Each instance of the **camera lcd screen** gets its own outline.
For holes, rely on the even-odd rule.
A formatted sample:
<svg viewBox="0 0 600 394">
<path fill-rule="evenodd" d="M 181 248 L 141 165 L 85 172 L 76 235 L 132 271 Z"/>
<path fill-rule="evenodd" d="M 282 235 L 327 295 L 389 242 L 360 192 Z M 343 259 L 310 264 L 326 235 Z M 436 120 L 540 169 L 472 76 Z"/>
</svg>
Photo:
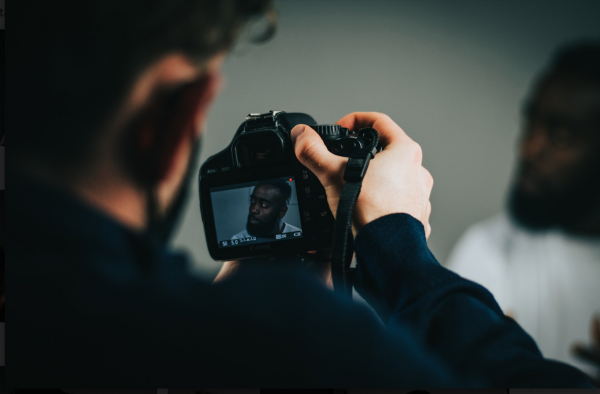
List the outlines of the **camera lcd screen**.
<svg viewBox="0 0 600 394">
<path fill-rule="evenodd" d="M 302 227 L 294 177 L 291 176 L 210 188 L 211 197 L 218 244 L 219 249 L 253 244 L 302 238 Z"/>
</svg>

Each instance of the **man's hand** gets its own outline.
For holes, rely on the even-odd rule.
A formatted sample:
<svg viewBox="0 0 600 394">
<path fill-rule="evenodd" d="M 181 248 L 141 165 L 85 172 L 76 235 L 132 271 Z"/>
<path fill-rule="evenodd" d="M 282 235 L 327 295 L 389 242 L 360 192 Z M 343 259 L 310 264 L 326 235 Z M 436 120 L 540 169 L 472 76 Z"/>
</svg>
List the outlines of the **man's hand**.
<svg viewBox="0 0 600 394">
<path fill-rule="evenodd" d="M 233 275 L 239 270 L 240 266 L 240 262 L 238 261 L 226 261 L 228 262 L 224 262 L 219 272 L 213 281 L 213 283 L 221 282 L 222 281 L 228 277 L 229 277 Z"/>
<path fill-rule="evenodd" d="M 572 350 L 577 357 L 597 367 L 596 376 L 590 376 L 596 386 L 600 387 L 600 316 L 595 316 L 592 320 L 590 329 L 591 333 L 591 342 L 588 346 L 582 343 L 575 343 Z"/>
<path fill-rule="evenodd" d="M 353 223 L 354 236 L 364 226 L 377 218 L 394 213 L 406 213 L 421 221 L 425 229 L 426 237 L 430 234 L 429 218 L 431 210 L 429 199 L 433 184 L 433 179 L 430 174 L 422 165 L 422 152 L 420 146 L 404 133 L 402 129 L 385 114 L 370 112 L 350 113 L 335 124 L 355 131 L 365 127 L 372 127 L 378 131 L 380 145 L 384 148 L 370 162 L 354 212 Z M 295 147 L 295 152 L 300 162 L 312 171 L 324 186 L 332 213 L 336 214 L 340 194 L 344 184 L 343 175 L 348 159 L 329 152 L 318 134 L 307 125 L 298 125 L 291 131 L 291 137 Z"/>
</svg>

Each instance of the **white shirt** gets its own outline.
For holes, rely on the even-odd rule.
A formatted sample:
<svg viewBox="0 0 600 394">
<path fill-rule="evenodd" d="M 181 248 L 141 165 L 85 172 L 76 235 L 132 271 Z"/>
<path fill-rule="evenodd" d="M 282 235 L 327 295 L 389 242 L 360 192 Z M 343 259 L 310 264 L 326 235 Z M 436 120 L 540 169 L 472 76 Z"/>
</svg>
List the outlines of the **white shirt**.
<svg viewBox="0 0 600 394">
<path fill-rule="evenodd" d="M 302 230 L 285 222 L 282 222 L 284 226 L 282 232 L 281 230 L 281 235 L 282 233 L 297 232 L 301 232 Z M 234 235 L 231 239 L 237 239 L 253 237 L 251 236 L 245 228 L 244 230 Z"/>
<path fill-rule="evenodd" d="M 545 357 L 567 362 L 590 373 L 594 370 L 574 357 L 569 351 L 574 341 L 589 343 L 591 321 L 594 314 L 600 313 L 600 238 L 582 238 L 568 235 L 558 230 L 553 230 L 541 233 L 532 233 L 518 226 L 504 213 L 470 227 L 459 241 L 449 258 L 447 266 L 459 274 L 483 285 L 493 294 L 504 312 L 510 315 L 533 337 Z"/>
</svg>

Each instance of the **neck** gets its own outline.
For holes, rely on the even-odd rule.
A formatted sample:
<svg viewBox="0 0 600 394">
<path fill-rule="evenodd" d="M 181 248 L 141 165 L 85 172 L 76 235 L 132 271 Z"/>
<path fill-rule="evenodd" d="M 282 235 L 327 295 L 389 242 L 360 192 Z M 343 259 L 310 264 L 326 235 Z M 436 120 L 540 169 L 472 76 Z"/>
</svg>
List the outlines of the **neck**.
<svg viewBox="0 0 600 394">
<path fill-rule="evenodd" d="M 90 184 L 84 182 L 73 185 L 71 189 L 76 195 L 90 205 L 106 214 L 127 227 L 137 231 L 142 231 L 146 226 L 146 208 L 147 202 L 146 193 L 142 190 L 137 190 L 126 185 L 113 185 L 113 187 L 105 188 L 98 183 Z"/>
<path fill-rule="evenodd" d="M 271 230 L 262 234 L 262 236 L 267 237 L 276 235 L 281 233 L 283 225 L 282 220 L 283 219 L 278 219 L 271 229 Z"/>
<path fill-rule="evenodd" d="M 586 218 L 576 225 L 566 231 L 573 234 L 577 235 L 589 237 L 600 237 L 600 205 L 590 212 L 590 214 Z"/>
<path fill-rule="evenodd" d="M 28 165 L 23 167 L 24 171 L 35 179 L 71 194 L 125 226 L 139 232 L 146 227 L 146 193 L 141 189 L 136 189 L 124 179 L 112 176 L 108 170 L 101 170 L 91 171 L 85 175 L 72 173 L 68 174 L 60 173 L 46 167 L 38 165 Z"/>
</svg>

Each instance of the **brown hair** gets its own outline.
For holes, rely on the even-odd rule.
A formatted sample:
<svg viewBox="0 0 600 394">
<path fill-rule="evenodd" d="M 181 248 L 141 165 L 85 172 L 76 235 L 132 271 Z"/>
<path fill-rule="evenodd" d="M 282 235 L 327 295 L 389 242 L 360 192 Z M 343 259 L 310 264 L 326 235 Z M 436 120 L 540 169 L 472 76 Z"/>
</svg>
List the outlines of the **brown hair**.
<svg viewBox="0 0 600 394">
<path fill-rule="evenodd" d="M 20 0 L 13 5 L 11 23 L 14 29 L 6 40 L 10 61 L 6 88 L 9 138 L 13 151 L 35 156 L 46 163 L 73 165 L 85 159 L 107 120 L 114 112 L 137 76 L 142 70 L 167 53 L 179 51 L 201 64 L 220 52 L 230 49 L 246 23 L 251 19 L 262 15 L 273 16 L 271 0 L 129 0 L 125 1 L 99 0 L 44 2 Z M 274 31 L 274 19 L 270 18 L 269 33 Z"/>
</svg>

